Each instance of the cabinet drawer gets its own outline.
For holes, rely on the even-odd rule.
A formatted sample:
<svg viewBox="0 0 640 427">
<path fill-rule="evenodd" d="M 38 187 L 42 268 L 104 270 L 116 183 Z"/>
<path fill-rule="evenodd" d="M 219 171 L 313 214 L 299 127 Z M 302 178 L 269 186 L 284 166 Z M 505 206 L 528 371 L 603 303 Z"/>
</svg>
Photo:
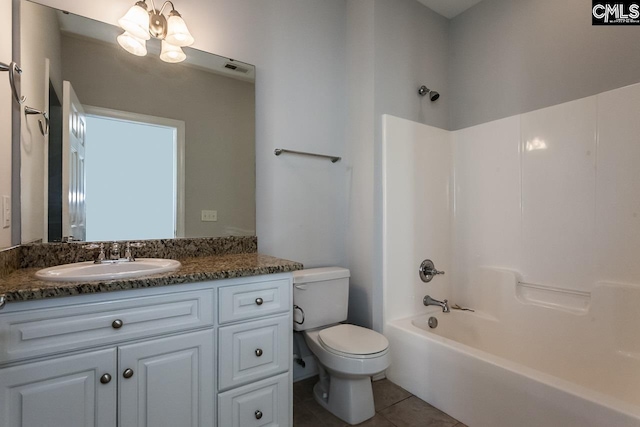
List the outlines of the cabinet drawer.
<svg viewBox="0 0 640 427">
<path fill-rule="evenodd" d="M 271 281 L 223 287 L 219 288 L 219 320 L 220 324 L 263 316 L 287 311 L 291 308 L 290 297 L 289 298 L 291 283 L 289 279 L 280 279 Z"/>
<path fill-rule="evenodd" d="M 287 426 L 291 425 L 289 405 L 289 397 L 290 379 L 288 373 L 265 380 L 223 393 L 218 395 L 218 426 L 231 427 L 240 427 Z"/>
<path fill-rule="evenodd" d="M 219 328 L 219 389 L 224 390 L 241 385 L 279 373 L 287 371 L 289 367 L 289 360 L 292 352 L 290 347 L 291 323 L 290 316 L 286 315 L 273 318 L 265 319 Z"/>
<path fill-rule="evenodd" d="M 0 317 L 0 363 L 85 348 L 115 343 L 125 340 L 135 339 L 213 325 L 213 289 L 167 294 L 146 297 L 114 300 L 104 302 L 12 313 Z M 117 320 L 121 322 L 121 326 L 117 328 Z"/>
</svg>

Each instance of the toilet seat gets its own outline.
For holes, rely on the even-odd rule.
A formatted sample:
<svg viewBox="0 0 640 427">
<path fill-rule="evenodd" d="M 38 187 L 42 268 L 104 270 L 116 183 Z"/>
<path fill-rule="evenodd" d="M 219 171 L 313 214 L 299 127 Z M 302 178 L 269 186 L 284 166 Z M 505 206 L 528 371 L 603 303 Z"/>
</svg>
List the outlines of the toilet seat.
<svg viewBox="0 0 640 427">
<path fill-rule="evenodd" d="M 329 352 L 345 357 L 357 358 L 359 359 L 377 357 L 388 349 L 389 343 L 387 339 L 381 334 L 372 330 L 354 325 L 346 324 L 342 324 L 321 330 L 318 332 L 318 342 Z"/>
</svg>

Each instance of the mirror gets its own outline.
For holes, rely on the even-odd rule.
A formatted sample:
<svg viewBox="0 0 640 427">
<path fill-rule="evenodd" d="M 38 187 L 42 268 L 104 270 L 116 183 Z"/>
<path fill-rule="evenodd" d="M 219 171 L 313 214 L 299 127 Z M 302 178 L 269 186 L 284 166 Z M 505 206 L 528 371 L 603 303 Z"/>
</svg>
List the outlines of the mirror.
<svg viewBox="0 0 640 427">
<path fill-rule="evenodd" d="M 211 237 L 255 234 L 255 68 L 249 64 L 184 47 L 187 59 L 177 65 L 159 60 L 160 42 L 155 39 L 147 41 L 148 56 L 140 57 L 128 53 L 117 44 L 116 37 L 123 32 L 120 28 L 28 1 L 22 0 L 20 4 L 20 60 L 23 70 L 20 89 L 27 98 L 25 106 L 48 112 L 50 119 L 48 135 L 42 135 L 43 116 L 37 114 L 21 115 L 21 225 L 22 243 L 37 241 L 58 241 L 68 235 L 78 240 L 130 240 L 181 237 Z"/>
</svg>

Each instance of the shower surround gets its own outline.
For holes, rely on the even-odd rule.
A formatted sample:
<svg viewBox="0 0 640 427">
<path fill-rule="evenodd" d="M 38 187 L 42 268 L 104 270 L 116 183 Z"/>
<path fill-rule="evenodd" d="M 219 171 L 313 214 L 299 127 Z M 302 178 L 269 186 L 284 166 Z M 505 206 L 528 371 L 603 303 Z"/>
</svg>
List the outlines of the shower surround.
<svg viewBox="0 0 640 427">
<path fill-rule="evenodd" d="M 640 426 L 640 363 L 640 338 L 633 325 L 640 325 L 640 263 L 635 261 L 640 251 L 640 157 L 637 123 L 640 112 L 640 85 L 635 85 L 453 132 L 449 132 L 390 116 L 384 116 L 383 166 L 384 196 L 383 229 L 384 331 L 392 343 L 393 362 L 388 374 L 390 379 L 469 425 L 599 426 L 602 420 L 615 420 L 620 426 Z M 423 327 L 433 309 L 421 305 L 425 294 L 476 309 L 475 313 L 438 314 L 443 333 Z M 425 285 L 418 277 L 417 266 L 427 257 L 448 273 Z"/>
</svg>

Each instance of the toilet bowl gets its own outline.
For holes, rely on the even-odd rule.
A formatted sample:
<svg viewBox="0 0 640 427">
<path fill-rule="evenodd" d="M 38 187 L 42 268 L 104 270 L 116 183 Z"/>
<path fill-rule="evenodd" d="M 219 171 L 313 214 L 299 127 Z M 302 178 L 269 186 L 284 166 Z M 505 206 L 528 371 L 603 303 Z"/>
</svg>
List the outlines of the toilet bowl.
<svg viewBox="0 0 640 427">
<path fill-rule="evenodd" d="M 322 406 L 330 412 L 350 424 L 358 424 L 374 416 L 375 410 L 370 376 L 380 374 L 389 366 L 388 341 L 384 336 L 372 330 L 358 326 L 336 323 L 346 320 L 348 295 L 348 270 L 339 268 L 322 268 L 294 272 L 294 308 L 295 318 L 294 329 L 303 332 L 306 343 L 318 361 L 319 381 L 314 387 L 314 398 Z"/>
</svg>

